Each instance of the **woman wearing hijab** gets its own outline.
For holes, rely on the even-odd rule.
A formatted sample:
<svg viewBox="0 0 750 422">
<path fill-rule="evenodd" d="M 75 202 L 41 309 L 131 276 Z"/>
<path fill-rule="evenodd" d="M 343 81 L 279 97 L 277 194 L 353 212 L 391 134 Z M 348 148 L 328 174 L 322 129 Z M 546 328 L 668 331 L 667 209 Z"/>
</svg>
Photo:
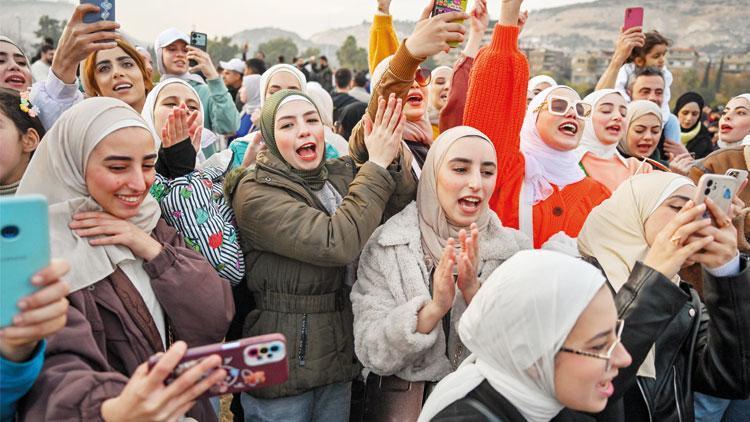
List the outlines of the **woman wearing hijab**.
<svg viewBox="0 0 750 422">
<path fill-rule="evenodd" d="M 427 115 L 428 87 L 430 80 L 430 73 L 419 66 L 428 57 L 443 51 L 449 51 L 451 42 L 463 42 L 464 27 L 454 21 L 469 18 L 466 13 L 454 12 L 446 13 L 431 17 L 431 5 L 424 9 L 419 23 L 412 34 L 399 46 L 395 53 L 379 62 L 372 73 L 371 85 L 373 94 L 366 113 L 372 121 L 376 115 L 378 103 L 377 98 L 393 94 L 404 100 L 404 136 L 403 140 L 409 151 L 408 156 L 414 176 L 418 179 L 428 151 L 433 139 L 432 128 Z M 367 160 L 367 150 L 363 141 L 363 128 L 361 124 L 356 126 L 349 141 L 350 155 L 359 166 Z"/>
<path fill-rule="evenodd" d="M 530 79 L 528 83 L 527 92 L 527 104 L 531 102 L 534 97 L 546 89 L 552 87 L 558 86 L 557 82 L 551 77 L 546 75 L 539 75 Z"/>
<path fill-rule="evenodd" d="M 407 163 L 399 152 L 402 127 L 399 122 L 401 105 L 392 95 L 388 102 L 380 98 L 378 115 L 374 122 L 367 120 L 367 143 L 372 158 L 357 170 L 349 157 L 327 161 L 323 160 L 324 132 L 319 113 L 312 100 L 302 91 L 282 90 L 269 97 L 264 104 L 261 117 L 261 128 L 267 149 L 259 153 L 255 167 L 243 176 L 236 187 L 227 186 L 228 192 L 233 192 L 233 206 L 240 228 L 241 242 L 246 262 L 253 262 L 246 276 L 248 290 L 254 295 L 256 307 L 245 319 L 243 337 L 279 332 L 286 336 L 289 354 L 289 378 L 284 384 L 241 395 L 246 420 L 267 421 L 348 420 L 351 382 L 356 375 L 354 356 L 349 288 L 354 280 L 354 263 L 366 241 L 382 221 L 384 214 L 392 215 L 401 210 L 414 195 L 414 183 Z"/>
<path fill-rule="evenodd" d="M 703 124 L 704 117 L 702 111 L 705 105 L 702 95 L 692 92 L 688 92 L 678 98 L 675 106 L 674 113 L 677 117 L 680 123 L 681 131 L 681 142 L 690 152 L 694 154 L 696 159 L 701 159 L 705 157 L 714 150 L 714 146 L 712 142 L 712 135 Z"/>
<path fill-rule="evenodd" d="M 652 171 L 652 166 L 633 158 L 624 158 L 618 151 L 619 144 L 627 132 L 626 120 L 628 109 L 625 100 L 619 92 L 613 89 L 606 89 L 593 92 L 582 101 L 592 106 L 591 115 L 585 119 L 585 125 L 580 144 L 577 151 L 580 157 L 580 165 L 586 174 L 604 185 L 613 193 L 619 185 L 634 174 L 644 174 Z"/>
<path fill-rule="evenodd" d="M 490 208 L 496 212 L 505 226 L 519 229 L 532 239 L 535 248 L 539 248 L 551 237 L 561 231 L 572 238 L 577 235 L 591 209 L 611 194 L 606 187 L 586 175 L 579 166 L 579 158 L 576 152 L 584 127 L 584 120 L 591 111 L 591 106 L 583 102 L 572 88 L 561 86 L 547 88 L 534 98 L 525 112 L 528 78 L 528 62 L 518 47 L 520 0 L 502 2 L 501 18 L 494 31 L 491 43 L 475 61 L 472 71 L 464 117 L 464 125 L 475 127 L 487 135 L 495 146 L 498 164 L 498 181 L 490 202 Z M 496 69 L 509 69 L 499 76 Z"/>
<path fill-rule="evenodd" d="M 313 100 L 320 113 L 322 121 L 324 125 L 324 130 L 326 142 L 326 159 L 337 158 L 348 154 L 348 144 L 346 140 L 333 131 L 334 126 L 333 121 L 333 101 L 331 95 L 317 82 L 311 82 L 307 84 L 307 93 Z"/>
<path fill-rule="evenodd" d="M 549 421 L 565 408 L 592 413 L 599 412 L 604 408 L 613 392 L 612 379 L 632 361 L 620 342 L 622 324 L 604 277 L 597 268 L 576 258 L 550 251 L 520 251 L 494 271 L 474 298 L 458 324 L 458 332 L 473 353 L 459 369 L 442 380 L 428 400 L 418 421 L 449 421 L 462 420 L 483 421 L 536 422 Z M 540 283 L 537 289 L 528 286 Z"/>
<path fill-rule="evenodd" d="M 650 101 L 642 100 L 629 102 L 627 115 L 625 119 L 626 134 L 619 144 L 618 151 L 625 158 L 634 158 L 640 161 L 644 161 L 659 170 L 668 171 L 666 163 L 662 161 L 658 148 L 659 141 L 662 131 L 662 116 L 659 107 Z"/>
<path fill-rule="evenodd" d="M 745 363 L 750 353 L 750 345 L 739 339 L 750 338 L 750 326 L 745 323 L 750 317 L 750 277 L 747 270 L 747 261 L 737 250 L 736 232 L 729 217 L 711 201 L 696 206 L 691 199 L 695 196 L 696 186 L 687 178 L 671 173 L 656 172 L 634 176 L 623 183 L 609 199 L 593 210 L 578 238 L 580 253 L 598 261 L 615 293 L 618 312 L 625 320 L 623 343 L 633 357 L 634 365 L 621 373 L 615 381 L 616 391 L 622 390 L 623 408 L 613 406 L 605 411 L 624 416 L 626 420 L 693 420 L 693 392 L 699 392 L 730 398 L 747 398 L 750 393 L 750 370 Z M 684 265 L 701 264 L 704 270 L 704 304 L 690 285 L 681 281 L 677 273 Z M 716 222 L 714 227 L 711 219 L 702 217 L 708 211 Z"/>
<path fill-rule="evenodd" d="M 440 113 L 447 103 L 449 94 L 451 88 L 451 84 L 453 69 L 448 66 L 439 66 L 432 70 L 430 84 L 428 88 L 428 96 L 429 100 L 428 111 L 428 118 L 432 127 L 433 134 L 433 138 L 437 138 L 440 134 L 439 125 Z"/>
<path fill-rule="evenodd" d="M 162 80 L 170 78 L 176 78 L 186 81 L 197 91 L 202 102 L 206 108 L 204 112 L 204 127 L 218 134 L 234 134 L 239 126 L 239 115 L 233 99 L 207 53 L 191 45 L 188 36 L 175 28 L 169 28 L 159 34 L 154 44 L 154 49 L 156 53 L 156 63 Z M 189 68 L 189 60 L 194 60 L 198 64 L 193 68 Z M 202 72 L 206 79 L 205 82 L 201 76 L 190 72 Z"/>
<path fill-rule="evenodd" d="M 21 48 L 16 43 L 6 36 L 0 36 L 0 87 L 11 89 L 17 91 L 26 91 L 32 84 L 32 78 L 29 60 Z"/>
<path fill-rule="evenodd" d="M 179 377 L 185 382 L 166 387 L 162 383 L 188 348 L 222 341 L 234 311 L 229 285 L 219 277 L 201 255 L 186 247 L 180 236 L 160 219 L 159 205 L 147 193 L 154 179 L 155 143 L 143 119 L 127 104 L 113 98 L 92 98 L 79 103 L 66 112 L 50 130 L 34 156 L 18 190 L 19 194 L 43 194 L 50 204 L 50 226 L 52 253 L 70 261 L 71 271 L 65 279 L 71 286 L 70 307 L 65 328 L 48 341 L 45 367 L 35 385 L 18 409 L 23 420 L 116 420 L 124 415 L 140 420 L 169 419 L 185 414 L 200 420 L 216 420 L 208 400 L 197 398 L 208 388 L 223 379 L 224 371 L 219 370 L 202 381 L 198 381 L 205 372 L 219 367 L 221 359 L 213 356 Z M 154 353 L 166 351 L 157 367 L 150 370 L 146 362 Z"/>
<path fill-rule="evenodd" d="M 242 137 L 255 130 L 256 128 L 251 118 L 253 114 L 260 106 L 260 81 L 261 75 L 254 74 L 244 76 L 242 82 L 242 86 L 239 91 L 238 96 L 243 105 L 240 114 L 240 126 L 235 135 L 237 137 Z"/>
<path fill-rule="evenodd" d="M 151 188 L 151 194 L 159 203 L 164 220 L 182 235 L 189 246 L 204 255 L 221 277 L 235 286 L 242 282 L 245 270 L 245 264 L 237 236 L 234 214 L 223 193 L 223 184 L 229 168 L 232 153 L 228 151 L 213 155 L 209 161 L 199 159 L 202 155 L 200 148 L 203 130 L 203 109 L 197 92 L 187 83 L 179 79 L 171 78 L 159 83 L 149 94 L 141 114 L 159 147 L 156 168 L 156 180 Z M 196 169 L 196 158 L 203 164 Z"/>
<path fill-rule="evenodd" d="M 531 241 L 518 231 L 504 228 L 495 214 L 489 210 L 488 202 L 496 181 L 496 163 L 493 144 L 485 135 L 473 128 L 460 126 L 442 133 L 428 153 L 419 182 L 416 200 L 374 232 L 363 251 L 359 262 L 358 277 L 351 294 L 354 313 L 355 350 L 367 373 L 369 410 L 375 414 L 365 415 L 366 420 L 415 420 L 429 387 L 455 369 L 468 354 L 455 330 L 456 323 L 483 281 L 505 260 L 520 250 L 531 248 Z M 458 285 L 453 280 L 454 263 L 458 269 Z"/>
</svg>

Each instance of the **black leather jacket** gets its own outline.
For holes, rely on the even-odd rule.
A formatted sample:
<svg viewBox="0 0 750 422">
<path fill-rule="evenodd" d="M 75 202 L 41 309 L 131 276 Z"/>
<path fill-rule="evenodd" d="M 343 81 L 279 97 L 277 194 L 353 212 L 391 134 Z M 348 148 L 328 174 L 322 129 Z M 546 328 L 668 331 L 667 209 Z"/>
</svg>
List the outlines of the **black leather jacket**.
<svg viewBox="0 0 750 422">
<path fill-rule="evenodd" d="M 629 368 L 621 369 L 615 381 L 615 394 L 604 411 L 592 417 L 565 410 L 557 417 L 555 421 L 579 421 L 595 419 L 599 421 L 675 421 L 694 422 L 693 391 L 724 398 L 746 399 L 750 393 L 750 274 L 747 257 L 741 259 L 741 271 L 737 276 L 718 278 L 704 272 L 704 304 L 700 300 L 697 293 L 687 282 L 677 286 L 658 272 L 640 263 L 636 264 L 628 281 L 615 297 L 619 315 L 626 322 L 621 341 L 634 359 Z M 655 341 L 656 347 L 656 379 L 635 376 L 637 371 Z"/>
</svg>

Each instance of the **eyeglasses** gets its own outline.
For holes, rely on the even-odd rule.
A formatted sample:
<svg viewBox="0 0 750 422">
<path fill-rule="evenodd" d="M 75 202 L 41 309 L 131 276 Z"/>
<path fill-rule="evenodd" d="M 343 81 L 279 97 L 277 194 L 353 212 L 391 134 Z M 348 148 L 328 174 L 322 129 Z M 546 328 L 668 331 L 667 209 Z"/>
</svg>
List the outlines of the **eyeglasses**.
<svg viewBox="0 0 750 422">
<path fill-rule="evenodd" d="M 624 326 L 624 320 L 617 320 L 616 327 L 615 325 L 616 339 L 610 346 L 605 354 L 594 353 L 563 347 L 559 350 L 562 352 L 566 352 L 589 357 L 605 360 L 606 362 L 605 372 L 608 372 L 612 367 L 612 362 L 611 358 L 615 350 L 621 341 L 621 337 Z"/>
<path fill-rule="evenodd" d="M 534 111 L 538 113 L 538 112 L 546 108 L 551 114 L 559 116 L 565 116 L 570 109 L 573 108 L 577 116 L 582 119 L 588 117 L 591 113 L 592 108 L 591 105 L 580 101 L 573 101 L 567 98 L 550 95 L 546 100 L 539 105 L 539 107 Z"/>
<path fill-rule="evenodd" d="M 431 71 L 418 67 L 415 73 L 414 79 L 420 87 L 426 87 L 430 84 L 431 80 Z"/>
</svg>

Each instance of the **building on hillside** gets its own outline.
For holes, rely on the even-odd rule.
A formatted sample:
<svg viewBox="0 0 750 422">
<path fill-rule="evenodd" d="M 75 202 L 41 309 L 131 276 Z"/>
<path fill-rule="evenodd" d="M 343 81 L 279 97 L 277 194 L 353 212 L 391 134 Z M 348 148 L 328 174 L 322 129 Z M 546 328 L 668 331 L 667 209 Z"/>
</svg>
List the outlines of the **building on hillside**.
<svg viewBox="0 0 750 422">
<path fill-rule="evenodd" d="M 724 64 L 723 71 L 729 73 L 735 73 L 750 72 L 750 52 L 744 52 L 746 53 L 732 54 L 726 55 L 724 58 Z"/>
<path fill-rule="evenodd" d="M 571 75 L 570 79 L 572 84 L 577 85 L 596 85 L 599 79 L 606 70 L 611 59 L 613 52 L 601 50 L 593 52 L 581 52 L 574 54 L 571 60 Z"/>
<path fill-rule="evenodd" d="M 669 49 L 667 57 L 669 69 L 678 70 L 688 70 L 697 68 L 699 61 L 699 52 L 694 48 L 687 48 L 673 47 Z"/>
<path fill-rule="evenodd" d="M 566 80 L 570 79 L 571 73 L 570 60 L 569 56 L 562 51 L 545 48 L 522 48 L 528 59 L 531 77 L 543 74 L 547 74 L 552 76 L 558 80 Z"/>
</svg>

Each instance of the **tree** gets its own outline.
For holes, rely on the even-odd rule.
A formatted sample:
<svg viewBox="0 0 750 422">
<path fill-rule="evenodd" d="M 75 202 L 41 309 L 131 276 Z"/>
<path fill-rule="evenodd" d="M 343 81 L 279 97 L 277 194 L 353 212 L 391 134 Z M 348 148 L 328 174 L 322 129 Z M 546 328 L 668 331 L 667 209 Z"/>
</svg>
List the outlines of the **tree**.
<svg viewBox="0 0 750 422">
<path fill-rule="evenodd" d="M 266 62 L 270 64 L 275 64 L 279 61 L 276 59 L 280 56 L 284 56 L 288 62 L 298 55 L 298 48 L 292 40 L 288 38 L 275 38 L 263 43 L 258 46 L 258 51 L 262 51 L 266 57 Z"/>
<path fill-rule="evenodd" d="M 225 61 L 238 56 L 241 50 L 237 45 L 231 43 L 231 38 L 224 36 L 220 38 L 216 37 L 208 42 L 207 47 L 207 52 L 211 57 L 213 62 L 216 64 L 220 61 Z"/>
<path fill-rule="evenodd" d="M 48 15 L 44 15 L 39 18 L 38 24 L 40 28 L 34 32 L 34 35 L 42 41 L 36 45 L 38 47 L 45 43 L 45 39 L 48 38 L 52 40 L 54 46 L 56 46 L 62 34 L 67 22 L 64 20 L 60 21 L 50 17 Z"/>
<path fill-rule="evenodd" d="M 320 56 L 321 52 L 319 48 L 311 47 L 309 47 L 303 51 L 300 55 L 300 57 L 307 59 L 311 57 L 316 57 Z"/>
<path fill-rule="evenodd" d="M 368 69 L 368 54 L 366 50 L 357 46 L 357 43 L 355 37 L 351 35 L 346 38 L 343 44 L 339 49 L 336 54 L 341 67 L 347 67 L 354 71 L 357 70 Z"/>
</svg>

